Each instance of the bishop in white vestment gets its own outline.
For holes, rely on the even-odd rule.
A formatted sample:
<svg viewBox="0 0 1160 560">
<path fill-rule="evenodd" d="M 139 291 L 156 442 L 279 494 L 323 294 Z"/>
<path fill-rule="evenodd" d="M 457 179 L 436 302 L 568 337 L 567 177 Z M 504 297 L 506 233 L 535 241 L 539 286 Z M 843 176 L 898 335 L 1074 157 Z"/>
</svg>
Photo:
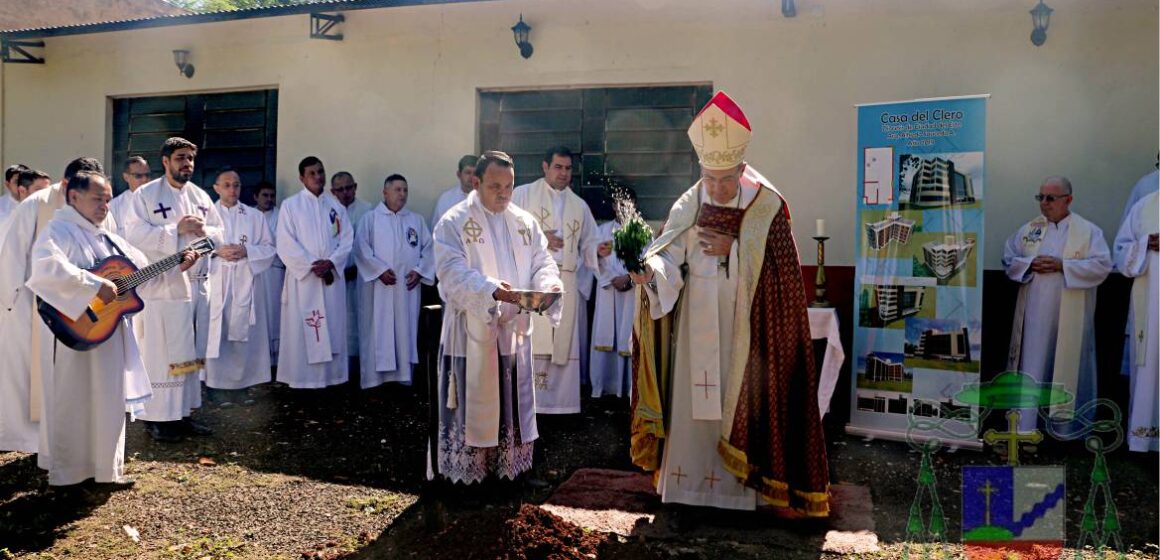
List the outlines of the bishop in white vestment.
<svg viewBox="0 0 1160 560">
<path fill-rule="evenodd" d="M 364 389 L 390 382 L 411 385 L 413 366 L 418 362 L 417 341 L 420 304 L 419 283 L 433 284 L 435 265 L 431 235 L 422 216 L 405 208 L 408 194 L 407 182 L 400 176 L 390 176 L 384 186 L 384 201 L 364 216 L 356 229 L 353 259 L 359 270 L 360 346 L 360 385 Z"/>
<path fill-rule="evenodd" d="M 123 467 L 126 407 L 133 410 L 149 398 L 149 384 L 134 336 L 127 320 L 123 320 L 108 340 L 87 351 L 75 351 L 59 343 L 46 328 L 39 332 L 45 401 L 52 403 L 41 422 L 47 453 L 41 453 L 40 465 L 48 471 L 49 485 L 72 485 L 91 478 L 100 483 L 124 482 Z M 57 210 L 33 248 L 28 286 L 34 293 L 66 316 L 76 318 L 84 313 L 93 299 L 101 295 L 106 302 L 115 297 L 115 285 L 87 271 L 101 260 L 114 255 L 125 256 L 140 268 L 147 264 L 145 256 L 116 234 L 102 227 L 112 190 L 102 175 L 81 173 L 70 183 L 76 186 L 69 193 L 69 205 Z"/>
<path fill-rule="evenodd" d="M 1160 263 L 1158 259 L 1158 234 L 1160 227 L 1160 194 L 1154 190 L 1133 205 L 1121 225 L 1114 243 L 1115 265 L 1120 272 L 1133 280 L 1128 326 L 1129 340 L 1127 361 L 1130 373 L 1130 400 L 1128 418 L 1128 446 L 1131 451 L 1160 451 L 1160 360 L 1158 356 L 1158 342 L 1160 338 Z"/>
<path fill-rule="evenodd" d="M 642 288 L 634 333 L 634 380 L 631 454 L 634 464 L 658 472 L 655 479 L 662 502 L 745 510 L 755 509 L 758 503 L 797 510 L 804 515 L 822 517 L 829 514 L 829 479 L 824 440 L 816 396 L 817 388 L 805 296 L 787 203 L 775 187 L 743 159 L 751 132 L 742 109 L 723 92 L 718 92 L 694 119 L 688 134 L 701 162 L 701 180 L 680 196 L 670 211 L 664 231 L 644 253 L 645 271 L 632 277 Z M 652 323 L 674 312 L 672 337 Z"/>
<path fill-rule="evenodd" d="M 239 175 L 233 171 L 226 171 L 218 174 L 214 187 L 220 197 L 216 205 L 224 225 L 224 245 L 216 249 L 210 263 L 210 320 L 206 367 L 206 386 L 216 389 L 240 389 L 271 381 L 267 326 L 267 302 L 261 276 L 271 265 L 275 255 L 273 238 L 263 216 L 257 209 L 238 202 L 241 186 Z"/>
<path fill-rule="evenodd" d="M 1077 414 L 1083 406 L 1096 397 L 1096 369 L 1093 321 L 1097 288 L 1111 271 L 1111 254 L 1100 228 L 1069 210 L 1072 198 L 1070 182 L 1060 176 L 1045 179 L 1038 195 L 1041 214 L 1017 230 L 1006 242 L 1003 259 L 1008 278 L 1021 284 L 1015 311 L 1007 368 L 1025 373 L 1038 381 L 1059 384 L 1074 397 L 1072 402 L 1040 410 L 1022 409 L 1019 424 L 1021 432 L 1036 428 L 1038 415 Z M 1061 424 L 1053 426 L 1066 435 L 1078 428 L 1074 425 Z M 1092 411 L 1088 410 L 1080 416 L 1090 419 Z"/>
<path fill-rule="evenodd" d="M 536 411 L 545 414 L 567 414 L 580 412 L 581 363 L 580 354 L 589 350 L 581 346 L 582 331 L 587 329 L 586 310 L 580 312 L 580 306 L 585 303 L 578 285 L 578 269 L 582 264 L 599 273 L 597 226 L 587 203 L 571 190 L 572 154 L 567 148 L 559 147 L 550 149 L 543 163 L 544 177 L 532 183 L 516 187 L 511 202 L 533 215 L 548 238 L 551 254 L 557 265 L 563 282 L 562 315 L 559 327 L 552 328 L 542 316 L 533 319 L 533 351 L 535 356 L 536 394 Z"/>
<path fill-rule="evenodd" d="M 533 361 L 530 334 L 531 316 L 512 304 L 518 299 L 512 289 L 559 291 L 562 287 L 557 267 L 547 250 L 547 240 L 530 214 L 509 203 L 514 176 L 511 158 L 501 152 L 487 152 L 481 157 L 476 189 L 441 219 L 434 233 L 436 267 L 441 294 L 446 304 L 442 326 L 437 404 L 439 408 L 437 466 L 440 473 L 454 482 L 475 483 L 489 476 L 512 479 L 532 467 L 534 441 L 538 438 L 533 381 Z M 559 303 L 548 310 L 549 321 L 559 321 Z"/>
<path fill-rule="evenodd" d="M 636 295 L 628 272 L 618 258 L 609 252 L 606 256 L 601 256 L 603 273 L 597 278 L 595 296 L 595 309 L 592 330 L 592 343 L 590 365 L 592 396 L 614 395 L 622 397 L 631 395 L 631 339 Z M 599 226 L 598 238 L 602 244 L 611 244 L 613 232 L 620 228 L 621 224 L 613 220 Z"/>
<path fill-rule="evenodd" d="M 344 383 L 349 379 L 347 345 L 347 317 L 345 283 L 342 276 L 353 246 L 353 229 L 345 209 L 336 198 L 323 192 L 325 173 L 322 162 L 310 156 L 300 164 L 300 179 L 307 188 L 282 202 L 278 223 L 275 243 L 278 255 L 287 268 L 282 300 L 280 345 L 276 378 L 294 388 L 321 388 Z"/>
<path fill-rule="evenodd" d="M 204 367 L 204 350 L 209 329 L 208 286 L 206 280 L 208 258 L 200 258 L 185 272 L 173 269 L 139 288 L 138 293 L 147 304 L 136 320 L 142 321 L 140 342 L 145 363 L 152 385 L 154 396 L 147 404 L 141 418 L 150 422 L 176 422 L 186 418 L 201 405 L 200 376 Z M 223 224 L 214 203 L 202 188 L 189 181 L 193 172 L 196 147 L 183 139 L 170 139 L 162 150 L 163 176 L 144 185 L 136 192 L 124 227 L 128 240 L 153 262 L 176 253 L 198 239 L 208 236 L 217 246 L 223 243 Z M 180 434 L 172 433 L 154 436 L 169 441 L 179 438 Z"/>
</svg>

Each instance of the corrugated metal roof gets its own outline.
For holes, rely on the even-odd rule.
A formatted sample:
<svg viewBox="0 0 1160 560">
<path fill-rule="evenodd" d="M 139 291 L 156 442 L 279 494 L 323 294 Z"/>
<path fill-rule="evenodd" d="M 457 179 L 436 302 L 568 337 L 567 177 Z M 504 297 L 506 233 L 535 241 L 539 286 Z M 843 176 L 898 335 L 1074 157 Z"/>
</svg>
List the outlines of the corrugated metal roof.
<svg viewBox="0 0 1160 560">
<path fill-rule="evenodd" d="M 145 18 L 80 24 L 63 26 L 8 30 L 0 31 L 0 36 L 7 39 L 36 38 L 97 33 L 137 29 L 207 23 L 301 14 L 323 11 L 344 11 L 366 9 L 490 1 L 495 0 L 306 0 L 297 4 L 200 13 L 158 16 Z"/>
</svg>

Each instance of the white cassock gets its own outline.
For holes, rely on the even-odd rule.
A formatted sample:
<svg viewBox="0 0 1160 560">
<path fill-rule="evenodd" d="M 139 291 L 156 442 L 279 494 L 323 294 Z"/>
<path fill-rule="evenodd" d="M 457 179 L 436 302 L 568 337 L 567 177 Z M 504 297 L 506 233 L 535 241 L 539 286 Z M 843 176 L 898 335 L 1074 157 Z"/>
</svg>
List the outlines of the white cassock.
<svg viewBox="0 0 1160 560">
<path fill-rule="evenodd" d="M 276 364 L 278 357 L 280 329 L 281 305 L 285 271 L 285 266 L 276 254 L 271 265 L 260 277 L 264 287 L 263 294 L 266 299 L 267 323 L 271 363 Z M 279 210 L 277 206 L 263 214 L 271 235 L 271 239 L 275 241 Z"/>
<path fill-rule="evenodd" d="M 217 257 L 210 260 L 210 314 L 206 366 L 206 386 L 217 389 L 241 389 L 270 381 L 270 359 L 265 286 L 260 277 L 269 269 L 275 256 L 273 238 L 261 212 L 255 208 L 239 203 L 228 209 L 218 201 L 215 206 L 224 223 L 224 244 L 243 244 L 248 254 L 241 260 L 229 262 Z"/>
<path fill-rule="evenodd" d="M 719 257 L 704 255 L 699 243 L 700 226 L 693 225 L 678 236 L 663 250 L 646 262 L 653 269 L 656 288 L 643 287 L 649 299 L 652 318 L 658 319 L 675 309 L 679 298 L 681 306 L 671 386 L 671 417 L 660 469 L 662 473 L 689 473 L 687 482 L 680 476 L 660 476 L 658 482 L 658 490 L 664 503 L 680 503 L 729 509 L 754 510 L 757 504 L 757 493 L 727 474 L 721 454 L 716 451 L 722 433 L 721 416 L 705 412 L 720 409 L 694 398 L 694 373 L 704 370 L 720 372 L 717 388 L 704 394 L 717 399 L 721 408 L 725 407 L 726 397 L 732 390 L 729 385 L 736 306 L 739 289 L 739 271 L 738 242 L 734 239 L 727 268 L 721 268 Z M 758 189 L 743 185 L 733 200 L 719 206 L 748 208 L 757 196 Z M 691 204 L 703 203 L 716 205 L 704 187 L 699 187 L 698 196 L 684 203 Z M 706 483 L 702 476 L 716 476 L 721 472 L 722 483 Z M 683 198 L 674 205 L 671 214 L 677 214 Z"/>
<path fill-rule="evenodd" d="M 42 323 L 33 310 L 33 296 L 24 283 L 29 272 L 28 261 L 37 230 L 37 214 L 35 206 L 30 205 L 22 211 L 9 213 L 0 224 L 0 262 L 6 263 L 0 269 L 0 346 L 3 351 L 4 360 L 0 360 L 0 450 L 37 453 L 39 446 L 39 411 L 34 415 L 30 407 L 31 400 L 40 396 L 39 382 L 34 393 L 31 383 L 30 339 Z M 11 197 L 5 196 L 0 200 L 11 201 Z"/>
<path fill-rule="evenodd" d="M 1128 418 L 1128 444 L 1131 451 L 1160 451 L 1160 383 L 1160 360 L 1158 356 L 1158 342 L 1160 335 L 1160 264 L 1157 251 L 1148 250 L 1148 238 L 1159 231 L 1160 211 L 1158 193 L 1154 191 L 1134 204 L 1120 227 L 1114 245 L 1115 264 L 1119 271 L 1126 276 L 1134 279 L 1128 321 L 1129 343 L 1127 362 L 1130 367 L 1130 402 Z"/>
<path fill-rule="evenodd" d="M 0 449 L 39 452 L 38 461 L 42 468 L 47 468 L 47 450 L 44 446 L 44 435 L 39 426 L 39 420 L 53 405 L 42 398 L 42 361 L 30 358 L 40 354 L 40 338 L 35 333 L 47 329 L 34 310 L 34 299 L 25 284 L 29 277 L 32 246 L 38 235 L 45 228 L 57 210 L 64 206 L 64 191 L 59 182 L 26 197 L 0 226 L 0 285 L 0 348 L 3 358 L 0 362 Z M 109 220 L 105 229 L 114 228 Z"/>
<path fill-rule="evenodd" d="M 0 222 L 4 221 L 16 206 L 18 204 L 10 194 L 5 194 L 0 197 Z"/>
<path fill-rule="evenodd" d="M 428 285 L 433 284 L 435 266 L 431 236 L 422 216 L 404 208 L 397 213 L 393 212 L 383 203 L 364 215 L 357 228 L 353 259 L 359 269 L 360 346 L 360 384 L 362 388 L 375 387 L 388 381 L 411 385 L 413 365 L 418 363 L 417 335 L 420 306 L 420 288 L 407 289 L 405 277 L 409 272 L 417 272 Z M 387 270 L 395 271 L 396 284 L 387 286 L 378 277 Z"/>
<path fill-rule="evenodd" d="M 439 197 L 436 204 L 430 223 L 433 230 L 439 220 L 449 209 L 465 199 L 468 193 L 464 192 L 459 184 L 457 184 L 444 191 Z"/>
<path fill-rule="evenodd" d="M 533 319 L 533 349 L 535 356 L 536 409 L 538 413 L 565 414 L 580 412 L 581 354 L 589 349 L 581 346 L 581 332 L 587 328 L 586 311 L 579 311 L 585 302 L 578 284 L 578 268 L 582 265 L 599 272 L 599 261 L 597 257 L 597 226 L 590 210 L 585 202 L 569 188 L 557 192 L 541 178 L 535 182 L 517 187 L 513 192 L 512 203 L 527 211 L 537 219 L 542 231 L 556 230 L 556 234 L 564 239 L 564 249 L 550 252 L 557 265 L 563 282 L 565 294 L 561 299 L 562 315 L 559 327 L 553 329 L 541 318 Z"/>
<path fill-rule="evenodd" d="M 47 329 L 40 331 L 42 361 L 46 366 L 43 380 L 45 400 L 52 403 L 41 421 L 49 457 L 44 467 L 49 471 L 49 484 L 70 485 L 92 478 L 97 482 L 120 482 L 123 478 L 125 415 L 127 406 L 134 411 L 149 398 L 150 384 L 134 337 L 127 321 L 123 320 L 110 339 L 87 351 L 78 352 L 58 343 Z M 147 265 L 146 257 L 114 233 L 94 226 L 68 205 L 56 212 L 33 248 L 30 278 L 26 284 L 39 297 L 65 315 L 74 318 L 83 314 L 101 285 L 96 276 L 85 270 L 110 255 L 123 254 L 139 267 Z"/>
<path fill-rule="evenodd" d="M 200 375 L 204 367 L 204 355 L 209 328 L 209 301 L 206 277 L 209 258 L 207 254 L 184 273 L 175 268 L 138 288 L 138 293 L 146 303 L 137 320 L 141 323 L 139 340 L 154 396 L 146 405 L 142 419 L 157 422 L 181 420 L 201 405 Z M 124 227 L 127 240 L 154 262 L 179 252 L 196 240 L 197 236 L 178 233 L 178 223 L 183 216 L 192 215 L 203 219 L 205 234 L 217 245 L 222 244 L 223 224 L 215 206 L 206 192 L 193 183 L 187 183 L 179 189 L 173 188 L 164 176 L 142 186 L 136 191 Z"/>
<path fill-rule="evenodd" d="M 595 311 L 592 329 L 591 372 L 592 396 L 597 397 L 608 394 L 619 397 L 631 395 L 631 338 L 633 318 L 636 305 L 635 290 L 621 292 L 612 286 L 612 279 L 629 273 L 614 253 L 602 258 L 603 273 L 597 278 Z M 613 232 L 621 226 L 615 221 L 609 221 L 599 227 L 599 242 L 611 241 Z"/>
<path fill-rule="evenodd" d="M 359 336 L 360 320 L 360 312 L 358 304 L 359 283 L 358 279 L 345 282 L 347 302 L 347 348 L 348 356 L 359 356 L 360 352 Z M 350 205 L 346 207 L 349 221 L 353 228 L 353 233 L 357 235 L 359 224 L 363 216 L 372 209 L 373 205 L 356 198 Z M 355 267 L 353 259 L 348 263 L 348 267 Z"/>
<path fill-rule="evenodd" d="M 131 201 L 136 192 L 127 189 L 112 199 L 109 205 L 109 213 L 113 218 L 116 224 L 116 232 L 120 237 L 125 237 L 125 228 L 128 214 L 132 209 Z"/>
<path fill-rule="evenodd" d="M 278 256 L 286 266 L 282 303 L 277 379 L 293 388 L 321 388 L 346 382 L 348 377 L 346 292 L 343 275 L 353 244 L 353 229 L 344 208 L 335 197 L 324 193 L 318 197 L 304 190 L 282 202 L 275 241 Z M 329 285 L 311 272 L 311 264 L 319 260 L 330 260 L 334 266 L 334 282 Z"/>
<path fill-rule="evenodd" d="M 439 288 L 446 305 L 442 323 L 438 391 L 438 463 L 440 474 L 455 482 L 475 483 L 490 475 L 511 479 L 532 467 L 534 441 L 537 436 L 530 314 L 522 313 L 511 303 L 498 303 L 492 296 L 502 280 L 510 283 L 513 288 L 546 291 L 562 289 L 557 267 L 547 250 L 547 240 L 532 216 L 511 203 L 503 213 L 491 213 L 485 209 L 474 191 L 463 202 L 453 207 L 440 221 L 434 232 L 435 256 Z M 547 311 L 550 322 L 559 321 L 559 302 Z"/>
<path fill-rule="evenodd" d="M 1041 382 L 1059 383 L 1075 397 L 1072 403 L 1040 410 L 1045 414 L 1073 412 L 1096 397 L 1096 370 L 1093 319 L 1097 288 L 1109 274 L 1112 264 L 1109 250 L 1101 229 L 1074 212 L 1057 223 L 1052 223 L 1042 216 L 1037 217 L 1009 237 L 1004 250 L 1003 263 L 1009 278 L 1022 284 L 1016 306 L 1007 366 L 1009 370 L 1018 370 Z M 1063 272 L 1043 274 L 1032 272 L 1030 266 L 1036 256 L 1049 256 L 1063 259 Z M 1036 428 L 1038 410 L 1022 409 L 1019 425 L 1021 432 Z M 1076 426 L 1057 426 L 1061 430 L 1072 431 Z"/>
</svg>

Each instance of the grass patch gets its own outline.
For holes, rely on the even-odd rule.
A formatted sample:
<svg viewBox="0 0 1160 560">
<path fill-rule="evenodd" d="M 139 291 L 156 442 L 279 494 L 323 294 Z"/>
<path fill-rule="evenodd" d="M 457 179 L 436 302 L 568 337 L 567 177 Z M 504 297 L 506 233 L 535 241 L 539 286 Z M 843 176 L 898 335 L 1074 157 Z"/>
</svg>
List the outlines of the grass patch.
<svg viewBox="0 0 1160 560">
<path fill-rule="evenodd" d="M 392 494 L 379 495 L 356 497 L 349 497 L 344 501 L 344 505 L 349 508 L 369 514 L 384 513 L 392 509 L 392 507 L 400 503 L 402 497 Z"/>
<path fill-rule="evenodd" d="M 223 537 L 204 537 L 189 543 L 185 543 L 169 547 L 166 557 L 175 560 L 225 560 L 242 558 L 246 544 L 241 540 L 231 536 Z"/>
<path fill-rule="evenodd" d="M 262 473 L 253 471 L 234 464 L 227 464 L 210 467 L 200 467 L 195 465 L 163 463 L 138 463 L 131 474 L 136 477 L 135 491 L 145 494 L 160 494 L 166 496 L 218 493 L 241 487 L 269 487 L 288 483 L 296 479 L 296 477 L 273 473 Z"/>
</svg>

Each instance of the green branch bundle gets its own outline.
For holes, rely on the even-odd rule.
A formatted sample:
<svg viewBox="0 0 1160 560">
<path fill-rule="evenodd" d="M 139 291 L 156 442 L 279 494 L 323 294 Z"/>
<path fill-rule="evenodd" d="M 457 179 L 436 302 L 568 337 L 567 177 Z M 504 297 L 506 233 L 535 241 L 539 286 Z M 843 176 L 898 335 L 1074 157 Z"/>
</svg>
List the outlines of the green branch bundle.
<svg viewBox="0 0 1160 560">
<path fill-rule="evenodd" d="M 645 250 L 653 240 L 653 232 L 650 227 L 641 216 L 634 202 L 626 193 L 613 190 L 612 195 L 614 209 L 618 220 L 623 225 L 613 233 L 613 247 L 615 255 L 630 273 L 644 273 L 644 264 L 641 257 Z"/>
</svg>

